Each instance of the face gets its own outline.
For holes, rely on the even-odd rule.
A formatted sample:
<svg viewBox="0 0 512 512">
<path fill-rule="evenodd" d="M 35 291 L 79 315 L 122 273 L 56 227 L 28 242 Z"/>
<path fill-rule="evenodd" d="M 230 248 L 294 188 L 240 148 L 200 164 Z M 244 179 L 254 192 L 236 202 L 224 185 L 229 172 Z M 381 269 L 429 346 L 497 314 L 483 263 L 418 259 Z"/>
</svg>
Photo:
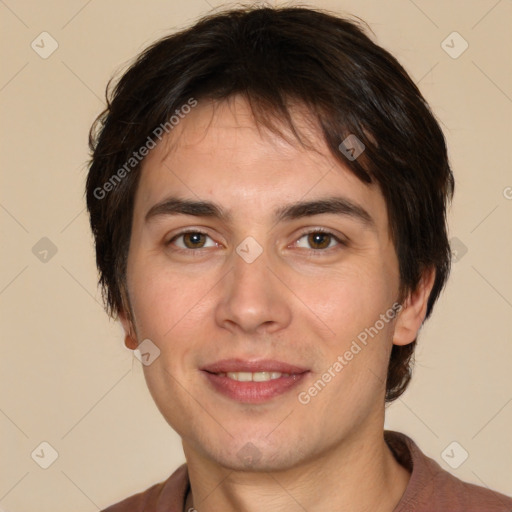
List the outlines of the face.
<svg viewBox="0 0 512 512">
<path fill-rule="evenodd" d="M 330 155 L 324 141 L 297 108 L 296 123 L 314 144 L 315 152 L 255 126 L 248 106 L 242 99 L 234 98 L 215 105 L 201 101 L 145 159 L 136 195 L 127 271 L 127 284 L 137 341 L 149 339 L 161 354 L 143 369 L 148 387 L 163 416 L 182 438 L 186 450 L 233 469 L 284 469 L 318 457 L 342 443 L 372 429 L 382 430 L 386 373 L 396 321 L 390 309 L 397 300 L 399 287 L 398 262 L 390 235 L 384 198 L 376 185 L 366 186 Z M 129 320 L 122 314 L 122 322 L 128 332 Z"/>
</svg>

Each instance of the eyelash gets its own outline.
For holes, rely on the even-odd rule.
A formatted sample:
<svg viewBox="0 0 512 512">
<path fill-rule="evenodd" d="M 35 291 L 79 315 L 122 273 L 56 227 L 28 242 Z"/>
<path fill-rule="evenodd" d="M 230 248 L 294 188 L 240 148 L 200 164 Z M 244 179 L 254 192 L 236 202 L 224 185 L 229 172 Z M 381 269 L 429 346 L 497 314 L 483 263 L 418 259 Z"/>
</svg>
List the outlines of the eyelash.
<svg viewBox="0 0 512 512">
<path fill-rule="evenodd" d="M 333 238 L 338 244 L 338 246 L 325 248 L 326 249 L 303 249 L 311 254 L 318 255 L 321 253 L 325 253 L 339 246 L 347 246 L 348 244 L 346 241 L 341 239 L 332 232 L 323 228 L 317 228 L 300 233 L 302 234 L 297 239 L 295 243 L 307 235 L 319 233 L 327 235 Z M 170 245 L 181 236 L 188 234 L 199 234 L 209 237 L 208 233 L 198 230 L 187 230 L 179 233 L 172 237 L 165 245 Z M 199 253 L 201 249 L 207 249 L 210 247 L 204 248 L 200 247 L 196 249 L 191 249 L 189 248 L 185 249 L 178 247 L 176 250 L 180 252 L 193 253 Z"/>
</svg>

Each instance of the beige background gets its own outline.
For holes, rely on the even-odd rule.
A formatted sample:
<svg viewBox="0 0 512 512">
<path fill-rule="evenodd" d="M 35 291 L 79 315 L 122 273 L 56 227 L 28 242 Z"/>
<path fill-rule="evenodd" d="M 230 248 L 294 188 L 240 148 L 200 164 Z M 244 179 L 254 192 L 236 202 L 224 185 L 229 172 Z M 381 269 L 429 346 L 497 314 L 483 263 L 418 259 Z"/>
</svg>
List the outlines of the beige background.
<svg viewBox="0 0 512 512">
<path fill-rule="evenodd" d="M 94 511 L 167 477 L 184 460 L 179 439 L 161 417 L 147 392 L 140 364 L 124 346 L 121 327 L 106 318 L 97 289 L 93 248 L 83 196 L 87 157 L 87 131 L 96 114 L 102 109 L 105 85 L 110 76 L 156 38 L 187 25 L 223 2 L 212 0 L 162 1 L 91 0 L 15 1 L 0 1 L 2 51 L 0 98 L 2 124 L 0 218 L 2 233 L 2 262 L 0 280 L 0 311 L 2 322 L 0 421 L 0 509 L 11 511 Z M 450 227 L 460 259 L 455 263 L 450 283 L 421 335 L 413 384 L 404 396 L 388 409 L 386 426 L 410 434 L 427 454 L 462 479 L 512 494 L 512 379 L 510 369 L 512 354 L 512 179 L 510 154 L 512 101 L 511 45 L 512 4 L 509 0 L 421 1 L 318 0 L 310 4 L 359 16 L 370 24 L 379 43 L 396 55 L 417 82 L 445 129 L 457 185 L 456 197 L 450 213 Z M 55 448 L 59 458 L 47 469 L 42 469 L 30 456 L 43 440 Z M 458 469 L 451 469 L 440 455 L 455 440 L 470 454 Z M 456 60 L 449 56 L 440 45 L 455 30 L 470 44 Z M 60 46 L 45 60 L 30 46 L 46 30 Z M 33 248 L 42 237 L 49 238 L 58 251 L 42 262 L 44 245 Z"/>
</svg>

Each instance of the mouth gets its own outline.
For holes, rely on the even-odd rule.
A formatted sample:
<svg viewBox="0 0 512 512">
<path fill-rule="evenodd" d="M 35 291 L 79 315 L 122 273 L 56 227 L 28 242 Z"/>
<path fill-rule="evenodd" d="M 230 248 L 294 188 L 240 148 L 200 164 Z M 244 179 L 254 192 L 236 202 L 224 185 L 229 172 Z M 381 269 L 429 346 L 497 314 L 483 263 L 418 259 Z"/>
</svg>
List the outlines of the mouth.
<svg viewBox="0 0 512 512">
<path fill-rule="evenodd" d="M 227 377 L 233 380 L 241 382 L 264 382 L 290 376 L 288 373 L 274 372 L 258 371 L 260 372 L 228 372 L 226 373 L 222 372 L 214 374 L 223 377 Z"/>
<path fill-rule="evenodd" d="M 238 402 L 255 404 L 265 402 L 292 390 L 303 380 L 309 371 L 305 368 L 274 360 L 247 361 L 236 359 L 220 361 L 202 368 L 201 370 L 211 388 L 216 392 Z"/>
</svg>

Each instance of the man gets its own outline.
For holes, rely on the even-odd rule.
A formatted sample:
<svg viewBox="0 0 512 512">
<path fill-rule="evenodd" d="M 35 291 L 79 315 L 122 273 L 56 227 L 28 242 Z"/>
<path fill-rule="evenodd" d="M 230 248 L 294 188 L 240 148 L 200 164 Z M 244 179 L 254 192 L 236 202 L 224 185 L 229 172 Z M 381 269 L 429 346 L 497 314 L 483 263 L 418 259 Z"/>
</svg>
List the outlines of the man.
<svg viewBox="0 0 512 512">
<path fill-rule="evenodd" d="M 512 511 L 512 499 L 496 492 L 459 481 L 423 454 L 411 439 L 397 432 L 384 432 L 384 407 L 406 390 L 417 333 L 445 285 L 451 262 L 444 215 L 454 189 L 443 134 L 416 86 L 393 57 L 371 41 L 357 24 L 319 11 L 302 8 L 255 8 L 234 10 L 206 17 L 189 29 L 159 41 L 143 53 L 121 79 L 91 134 L 92 161 L 87 181 L 87 202 L 96 245 L 97 262 L 109 314 L 122 320 L 126 346 L 138 351 L 150 392 L 165 419 L 181 437 L 187 462 L 164 481 L 105 510 L 109 511 L 368 511 Z"/>
</svg>

